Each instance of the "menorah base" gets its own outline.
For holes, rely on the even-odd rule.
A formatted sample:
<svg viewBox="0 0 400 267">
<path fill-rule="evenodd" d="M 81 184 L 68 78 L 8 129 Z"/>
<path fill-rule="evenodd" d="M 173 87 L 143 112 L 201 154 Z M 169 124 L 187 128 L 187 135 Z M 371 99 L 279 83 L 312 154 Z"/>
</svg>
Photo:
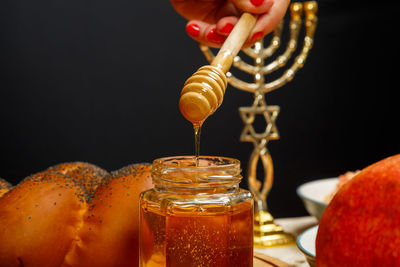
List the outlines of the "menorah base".
<svg viewBox="0 0 400 267">
<path fill-rule="evenodd" d="M 292 244 L 296 241 L 293 236 L 289 234 L 284 232 L 282 227 L 274 223 L 274 219 L 270 213 L 266 211 L 258 211 L 255 213 L 254 224 L 254 243 L 255 247 L 269 247 Z"/>
</svg>

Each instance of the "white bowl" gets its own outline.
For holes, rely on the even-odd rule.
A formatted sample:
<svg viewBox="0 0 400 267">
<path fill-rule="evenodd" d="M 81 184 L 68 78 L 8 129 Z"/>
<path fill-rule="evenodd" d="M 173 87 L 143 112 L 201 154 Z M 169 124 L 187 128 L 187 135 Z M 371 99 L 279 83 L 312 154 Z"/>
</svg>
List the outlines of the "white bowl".
<svg viewBox="0 0 400 267">
<path fill-rule="evenodd" d="M 318 230 L 318 225 L 310 228 L 306 230 L 297 237 L 297 244 L 298 248 L 302 251 L 311 267 L 315 267 L 315 254 L 316 256 L 315 249 L 315 243 Z"/>
<path fill-rule="evenodd" d="M 298 187 L 296 191 L 298 195 L 302 200 L 306 209 L 310 215 L 315 216 L 319 220 L 328 204 L 328 203 L 324 201 L 326 197 L 330 195 L 335 189 L 339 180 L 338 178 L 326 178 L 305 183 Z"/>
</svg>

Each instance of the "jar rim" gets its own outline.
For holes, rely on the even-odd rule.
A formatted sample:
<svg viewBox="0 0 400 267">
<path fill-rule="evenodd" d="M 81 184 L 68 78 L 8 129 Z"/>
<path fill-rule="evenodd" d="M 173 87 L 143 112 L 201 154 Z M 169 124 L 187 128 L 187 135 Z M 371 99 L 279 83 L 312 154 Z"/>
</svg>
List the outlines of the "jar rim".
<svg viewBox="0 0 400 267">
<path fill-rule="evenodd" d="M 240 162 L 239 160 L 233 158 L 217 156 L 201 156 L 197 158 L 194 156 L 172 156 L 157 159 L 153 161 L 152 175 L 153 181 L 156 187 L 184 187 L 189 188 L 231 187 L 234 185 L 239 183 L 242 177 L 241 175 Z"/>
<path fill-rule="evenodd" d="M 164 157 L 153 160 L 153 166 L 157 165 L 168 168 L 191 169 L 201 170 L 202 169 L 215 169 L 232 168 L 237 166 L 240 167 L 240 161 L 236 159 L 228 157 L 218 156 L 200 156 L 196 158 L 195 156 L 167 156 L 169 157 Z M 201 165 L 207 162 L 211 162 L 216 165 Z M 200 165 L 196 165 L 197 160 Z"/>
</svg>

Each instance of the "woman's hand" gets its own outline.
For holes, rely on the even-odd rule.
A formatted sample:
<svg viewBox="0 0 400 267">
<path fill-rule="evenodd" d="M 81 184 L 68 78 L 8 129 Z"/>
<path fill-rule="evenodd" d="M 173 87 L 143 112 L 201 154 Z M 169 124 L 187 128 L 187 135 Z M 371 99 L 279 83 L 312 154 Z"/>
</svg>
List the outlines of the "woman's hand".
<svg viewBox="0 0 400 267">
<path fill-rule="evenodd" d="M 186 30 L 190 37 L 201 43 L 211 47 L 221 47 L 226 38 L 232 30 L 234 26 L 243 12 L 247 12 L 259 15 L 257 21 L 244 46 L 250 46 L 270 32 L 274 30 L 284 16 L 288 7 L 290 0 L 169 0 L 176 11 L 188 20 Z"/>
</svg>

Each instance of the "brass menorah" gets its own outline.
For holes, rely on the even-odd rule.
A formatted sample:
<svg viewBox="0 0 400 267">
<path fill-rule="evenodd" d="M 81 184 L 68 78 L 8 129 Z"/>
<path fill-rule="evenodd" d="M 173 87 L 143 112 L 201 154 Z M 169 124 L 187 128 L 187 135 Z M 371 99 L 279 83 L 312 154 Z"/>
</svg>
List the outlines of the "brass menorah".
<svg viewBox="0 0 400 267">
<path fill-rule="evenodd" d="M 279 106 L 271 106 L 266 104 L 265 94 L 277 89 L 291 81 L 298 70 L 303 67 L 309 52 L 312 48 L 315 29 L 317 22 L 317 3 L 312 1 L 302 3 L 296 2 L 290 5 L 289 39 L 285 51 L 272 62 L 265 64 L 266 59 L 271 58 L 280 46 L 284 22 L 283 20 L 275 30 L 268 46 L 264 48 L 264 40 L 259 41 L 252 48 L 241 50 L 254 60 L 254 65 L 247 63 L 237 56 L 233 60 L 233 66 L 244 72 L 254 75 L 254 83 L 249 83 L 237 78 L 230 72 L 226 74 L 229 84 L 237 88 L 254 94 L 254 101 L 251 106 L 239 108 L 240 115 L 244 123 L 244 128 L 240 137 L 241 142 L 253 142 L 254 148 L 249 159 L 247 176 L 249 188 L 255 196 L 254 241 L 256 246 L 264 247 L 287 244 L 294 241 L 293 237 L 283 231 L 282 227 L 274 223 L 274 218 L 268 211 L 266 198 L 273 184 L 273 162 L 267 146 L 269 141 L 279 139 L 279 134 L 275 122 L 280 110 Z M 300 30 L 304 21 L 305 35 L 300 53 L 294 60 L 293 64 L 276 80 L 266 82 L 265 76 L 285 66 L 297 49 Z M 257 115 L 261 115 L 265 118 L 266 124 L 264 132 L 258 133 L 254 130 L 253 124 Z M 215 56 L 208 46 L 200 45 L 202 51 L 209 62 L 213 61 Z M 260 158 L 264 169 L 264 178 L 262 184 L 257 178 L 257 166 Z"/>
</svg>

